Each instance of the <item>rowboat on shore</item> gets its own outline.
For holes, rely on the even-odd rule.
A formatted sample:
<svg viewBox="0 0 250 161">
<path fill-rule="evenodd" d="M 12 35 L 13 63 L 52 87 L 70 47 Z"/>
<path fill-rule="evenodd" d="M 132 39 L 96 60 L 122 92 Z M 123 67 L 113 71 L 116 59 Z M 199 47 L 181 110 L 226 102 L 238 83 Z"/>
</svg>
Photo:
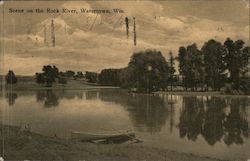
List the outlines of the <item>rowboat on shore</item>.
<svg viewBox="0 0 250 161">
<path fill-rule="evenodd" d="M 112 140 L 127 139 L 131 139 L 135 138 L 135 133 L 132 131 L 117 131 L 101 133 L 92 133 L 76 131 L 72 131 L 71 134 L 71 138 L 75 140 L 86 141 L 103 140 Z"/>
</svg>

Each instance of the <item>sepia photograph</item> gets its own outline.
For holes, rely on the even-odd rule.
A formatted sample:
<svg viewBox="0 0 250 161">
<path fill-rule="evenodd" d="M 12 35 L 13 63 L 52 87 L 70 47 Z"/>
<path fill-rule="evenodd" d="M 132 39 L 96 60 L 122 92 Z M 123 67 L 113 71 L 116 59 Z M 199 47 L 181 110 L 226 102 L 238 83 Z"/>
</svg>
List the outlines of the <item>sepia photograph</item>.
<svg viewBox="0 0 250 161">
<path fill-rule="evenodd" d="M 0 0 L 0 161 L 250 161 L 250 0 L 244 0 L 57 0 Z"/>
</svg>

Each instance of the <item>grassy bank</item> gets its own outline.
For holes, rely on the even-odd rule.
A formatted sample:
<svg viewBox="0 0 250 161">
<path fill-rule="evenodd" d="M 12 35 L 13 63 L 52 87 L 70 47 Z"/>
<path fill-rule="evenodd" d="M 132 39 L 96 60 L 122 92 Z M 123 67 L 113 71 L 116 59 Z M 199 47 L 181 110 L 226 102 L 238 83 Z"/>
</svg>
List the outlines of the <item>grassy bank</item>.
<svg viewBox="0 0 250 161">
<path fill-rule="evenodd" d="M 61 139 L 54 137 L 48 137 L 33 133 L 22 131 L 19 127 L 9 126 L 2 126 L 1 131 L 2 136 L 0 140 L 1 144 L 1 153 L 4 152 L 4 160 L 44 160 L 48 161 L 53 160 L 65 160 L 69 161 L 74 160 L 97 161 L 133 161 L 131 160 L 138 161 L 146 160 L 149 161 L 211 161 L 215 161 L 218 159 L 214 159 L 197 156 L 191 154 L 187 154 L 161 149 L 144 146 L 143 143 L 133 144 L 98 144 L 86 143 L 68 140 Z"/>
<path fill-rule="evenodd" d="M 100 86 L 98 85 L 93 83 L 89 83 L 85 81 L 81 80 L 67 79 L 67 84 L 65 84 L 53 83 L 53 86 L 51 87 L 47 87 L 40 85 L 36 83 L 35 77 L 31 76 L 18 76 L 18 82 L 17 84 L 9 85 L 1 85 L 2 88 L 5 88 L 5 90 L 34 90 L 51 89 L 55 90 L 59 89 L 69 90 L 82 89 L 89 89 L 98 88 L 96 89 L 103 88 L 119 88 L 117 87 L 104 86 Z"/>
<path fill-rule="evenodd" d="M 51 90 L 49 89 L 58 90 L 77 90 L 98 89 L 117 89 L 121 87 L 107 86 L 103 86 L 99 85 L 96 83 L 90 83 L 83 80 L 77 80 L 69 78 L 67 80 L 67 84 L 65 84 L 53 83 L 53 87 L 46 87 L 42 85 L 37 84 L 34 76 L 17 76 L 18 80 L 18 84 L 8 85 L 4 84 L 6 85 L 0 84 L 1 91 L 3 87 L 6 91 L 11 90 Z M 173 91 L 162 91 L 154 92 L 152 93 L 159 94 L 163 94 L 180 95 L 209 96 L 209 95 L 214 96 L 224 96 L 243 97 L 250 97 L 249 95 L 245 95 L 227 94 L 222 94 L 221 92 L 217 91 L 185 91 L 184 88 L 174 88 Z"/>
</svg>

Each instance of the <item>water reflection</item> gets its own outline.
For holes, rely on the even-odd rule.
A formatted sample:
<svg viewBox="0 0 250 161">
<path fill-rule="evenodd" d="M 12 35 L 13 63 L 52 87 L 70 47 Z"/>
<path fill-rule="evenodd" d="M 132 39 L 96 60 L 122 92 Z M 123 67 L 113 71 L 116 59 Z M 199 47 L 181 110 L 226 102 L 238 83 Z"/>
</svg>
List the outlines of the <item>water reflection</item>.
<svg viewBox="0 0 250 161">
<path fill-rule="evenodd" d="M 174 130 L 179 130 L 179 138 L 196 141 L 201 135 L 210 146 L 214 145 L 218 142 L 223 142 L 228 146 L 235 144 L 239 145 L 243 144 L 245 139 L 249 138 L 249 117 L 247 112 L 249 112 L 249 98 L 225 97 L 218 97 L 204 96 L 200 97 L 196 96 L 186 96 L 160 95 L 133 94 L 120 90 L 96 90 L 82 91 L 78 90 L 74 91 L 62 91 L 45 90 L 41 91 L 36 91 L 36 101 L 43 104 L 44 107 L 54 107 L 59 106 L 62 99 L 67 99 L 69 100 L 76 99 L 76 102 L 87 100 L 95 100 L 107 102 L 114 104 L 118 104 L 124 107 L 128 114 L 136 130 L 144 132 L 157 133 L 162 131 L 163 127 L 168 126 L 169 134 Z M 6 97 L 9 104 L 11 106 L 15 104 L 15 100 L 20 98 L 25 93 L 7 93 Z"/>
<path fill-rule="evenodd" d="M 51 108 L 49 107 L 54 107 L 59 105 L 59 97 L 56 92 L 54 92 L 51 90 L 45 90 L 43 91 L 37 91 L 36 96 L 37 102 L 43 102 L 44 106 L 44 107 Z"/>
<path fill-rule="evenodd" d="M 86 91 L 85 93 L 87 101 L 88 100 L 93 100 L 98 98 L 99 96 L 99 92 L 94 90 L 92 91 Z"/>
<path fill-rule="evenodd" d="M 241 98 L 223 98 L 215 97 L 207 98 L 203 97 L 200 99 L 196 97 L 183 97 L 183 106 L 180 118 L 179 129 L 179 133 L 181 138 L 185 137 L 190 140 L 195 141 L 199 135 L 202 135 L 209 145 L 213 145 L 217 142 L 223 140 L 226 145 L 239 144 L 243 144 L 243 138 L 249 138 L 249 127 L 247 119 L 246 107 L 247 103 L 247 99 Z"/>
<path fill-rule="evenodd" d="M 227 106 L 226 101 L 226 99 L 214 98 L 210 98 L 212 99 L 207 99 L 206 102 L 207 110 L 205 111 L 204 109 L 204 118 L 200 123 L 204 126 L 202 130 L 201 128 L 201 133 L 205 139 L 210 145 L 214 145 L 217 141 L 220 141 L 223 136 L 224 133 L 223 126 L 225 119 L 226 115 L 224 110 Z"/>
<path fill-rule="evenodd" d="M 67 99 L 69 100 L 77 98 L 80 99 L 87 100 L 96 99 L 100 96 L 98 96 L 99 92 L 95 91 L 68 91 L 64 90 L 60 91 L 46 90 L 36 91 L 36 98 L 37 102 L 42 102 L 44 103 L 44 107 L 55 107 L 59 105 L 60 99 Z"/>
<path fill-rule="evenodd" d="M 242 101 L 238 99 L 235 99 L 231 101 L 230 108 L 230 114 L 226 117 L 226 121 L 224 123 L 225 132 L 224 136 L 224 142 L 228 145 L 230 145 L 234 143 L 237 144 L 243 144 L 243 137 L 248 138 L 249 136 L 249 131 L 250 133 L 248 122 L 247 120 L 246 105 L 244 100 Z"/>
<path fill-rule="evenodd" d="M 142 131 L 146 130 L 147 131 L 152 133 L 161 131 L 161 128 L 165 125 L 170 113 L 169 114 L 168 104 L 164 103 L 164 99 L 163 99 L 158 95 L 135 94 L 131 94 L 126 92 L 118 91 L 114 92 L 110 91 L 109 92 L 105 91 L 100 91 L 100 99 L 104 101 L 113 102 L 117 103 L 121 105 L 125 108 L 126 108 L 130 115 L 131 120 L 132 120 L 135 127 L 136 128 Z"/>
<path fill-rule="evenodd" d="M 183 98 L 183 109 L 181 113 L 179 127 L 179 133 L 181 138 L 185 137 L 185 136 L 190 140 L 191 140 L 195 141 L 200 133 L 201 133 L 202 126 L 201 121 L 203 120 L 204 116 L 204 104 L 200 101 L 202 100 L 198 100 L 194 97 L 186 97 L 188 98 Z"/>
<path fill-rule="evenodd" d="M 11 92 L 6 93 L 6 95 L 5 96 L 9 105 L 9 106 L 13 106 L 15 103 L 15 101 L 18 97 L 17 93 L 11 91 Z"/>
<path fill-rule="evenodd" d="M 130 94 L 121 90 L 120 91 L 116 90 L 117 91 L 109 90 L 104 90 L 96 91 L 98 90 L 84 91 L 60 91 L 45 90 L 41 91 L 37 91 L 36 98 L 37 102 L 43 102 L 44 107 L 54 107 L 58 106 L 61 99 L 73 99 L 77 98 L 83 100 L 92 100 L 99 99 L 106 102 L 110 102 L 119 104 L 123 106 L 129 113 L 132 120 L 136 126 L 136 128 L 141 128 L 141 130 L 145 130 L 151 132 L 159 132 L 163 126 L 164 126 L 169 115 L 170 110 L 167 103 L 164 103 L 164 99 L 163 99 L 158 95 L 136 95 Z M 173 112 L 173 104 L 171 109 Z"/>
</svg>

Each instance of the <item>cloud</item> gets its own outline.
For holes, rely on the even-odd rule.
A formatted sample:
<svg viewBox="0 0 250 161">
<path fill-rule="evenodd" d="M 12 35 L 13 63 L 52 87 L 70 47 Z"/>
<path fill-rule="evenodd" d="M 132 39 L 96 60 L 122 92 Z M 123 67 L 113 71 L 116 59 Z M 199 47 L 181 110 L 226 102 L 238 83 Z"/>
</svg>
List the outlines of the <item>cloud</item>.
<svg viewBox="0 0 250 161">
<path fill-rule="evenodd" d="M 235 39 L 242 39 L 248 43 L 248 36 L 249 26 L 241 27 L 235 25 L 227 22 L 212 20 L 188 15 L 182 16 L 173 16 L 163 15 L 165 7 L 157 3 L 149 1 L 141 2 L 133 2 L 134 4 L 123 2 L 96 2 L 67 2 L 61 6 L 73 9 L 79 9 L 83 7 L 90 9 L 107 8 L 109 9 L 123 7 L 125 14 L 83 14 L 67 15 L 63 14 L 53 17 L 55 26 L 56 42 L 56 48 L 51 47 L 51 22 L 52 18 L 48 17 L 35 25 L 30 34 L 8 35 L 5 39 L 5 62 L 6 60 L 5 69 L 7 70 L 11 68 L 19 74 L 27 74 L 31 75 L 40 70 L 44 64 L 53 64 L 58 66 L 62 70 L 79 70 L 83 71 L 88 70 L 95 71 L 99 71 L 104 68 L 120 68 L 126 66 L 132 53 L 138 51 L 150 48 L 160 50 L 167 57 L 170 50 L 176 55 L 180 46 L 185 46 L 196 42 L 200 48 L 203 43 L 212 38 L 223 42 L 228 37 Z M 133 46 L 133 17 L 136 17 L 137 46 Z M 130 18 L 129 28 L 130 26 L 129 39 L 126 38 L 126 31 L 124 21 L 125 16 Z M 44 44 L 44 30 L 46 27 L 46 38 L 47 44 Z"/>
<path fill-rule="evenodd" d="M 33 75 L 37 72 L 41 71 L 43 65 L 46 64 L 51 64 L 55 62 L 49 58 L 39 58 L 39 59 L 35 57 L 19 57 L 18 55 L 10 54 L 6 53 L 4 56 L 4 69 L 6 73 L 9 70 L 14 70 L 14 72 L 18 75 Z"/>
<path fill-rule="evenodd" d="M 242 39 L 247 42 L 248 40 L 248 32 L 249 28 L 248 26 L 244 27 L 237 27 L 232 24 L 231 24 L 224 22 L 220 22 L 207 19 L 203 19 L 195 17 L 191 17 L 191 21 L 183 34 L 183 37 L 182 37 L 180 42 L 195 42 L 200 45 L 210 39 L 215 39 L 222 42 L 226 40 L 225 39 L 229 37 L 233 39 Z M 190 19 L 190 17 L 188 17 L 186 21 L 189 22 L 188 19 Z"/>
<path fill-rule="evenodd" d="M 164 28 L 171 31 L 183 30 L 185 26 L 186 26 L 184 22 L 179 20 L 175 18 L 165 17 L 164 17 L 155 18 L 158 20 L 156 22 L 158 26 L 161 26 L 159 27 Z"/>
</svg>

